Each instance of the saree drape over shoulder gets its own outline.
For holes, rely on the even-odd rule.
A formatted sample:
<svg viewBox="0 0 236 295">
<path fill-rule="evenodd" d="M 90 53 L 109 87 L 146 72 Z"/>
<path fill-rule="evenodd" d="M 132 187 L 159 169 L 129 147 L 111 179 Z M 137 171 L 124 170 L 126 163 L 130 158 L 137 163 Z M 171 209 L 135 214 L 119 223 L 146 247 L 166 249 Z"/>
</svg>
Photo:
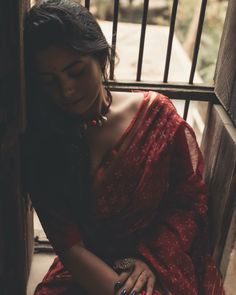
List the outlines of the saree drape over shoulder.
<svg viewBox="0 0 236 295">
<path fill-rule="evenodd" d="M 113 149 L 109 151 L 94 175 L 92 191 L 96 200 L 96 217 L 99 224 L 105 228 L 106 236 L 102 247 L 93 242 L 87 241 L 80 229 L 79 225 L 74 223 L 70 218 L 70 214 L 61 205 L 48 206 L 47 202 L 32 195 L 33 203 L 47 235 L 55 250 L 59 254 L 77 242 L 82 240 L 88 248 L 110 265 L 118 258 L 133 256 L 143 260 L 152 268 L 157 278 L 158 289 L 155 294 L 192 295 L 219 295 L 224 293 L 220 276 L 209 254 L 207 238 L 207 194 L 205 185 L 202 179 L 203 166 L 201 153 L 197 144 L 193 130 L 177 113 L 171 101 L 163 95 L 158 94 L 154 100 L 150 101 L 151 92 L 144 93 L 144 98 L 136 115 L 123 135 Z M 78 294 L 79 286 L 75 286 L 69 274 L 57 258 L 43 281 L 36 290 L 36 294 Z"/>
</svg>

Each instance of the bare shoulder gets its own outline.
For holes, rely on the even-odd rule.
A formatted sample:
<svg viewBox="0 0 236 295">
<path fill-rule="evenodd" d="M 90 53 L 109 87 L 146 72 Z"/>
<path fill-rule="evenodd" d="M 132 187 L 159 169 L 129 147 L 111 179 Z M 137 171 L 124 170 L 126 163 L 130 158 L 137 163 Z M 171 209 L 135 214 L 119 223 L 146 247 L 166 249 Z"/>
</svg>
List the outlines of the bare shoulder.
<svg viewBox="0 0 236 295">
<path fill-rule="evenodd" d="M 113 111 L 116 113 L 124 112 L 126 113 L 130 113 L 134 114 L 139 108 L 144 98 L 144 92 L 112 92 L 113 100 L 112 107 L 113 105 Z M 156 92 L 151 92 L 150 90 L 149 94 L 150 96 L 149 103 L 150 105 L 155 98 L 156 98 L 157 94 Z"/>
</svg>

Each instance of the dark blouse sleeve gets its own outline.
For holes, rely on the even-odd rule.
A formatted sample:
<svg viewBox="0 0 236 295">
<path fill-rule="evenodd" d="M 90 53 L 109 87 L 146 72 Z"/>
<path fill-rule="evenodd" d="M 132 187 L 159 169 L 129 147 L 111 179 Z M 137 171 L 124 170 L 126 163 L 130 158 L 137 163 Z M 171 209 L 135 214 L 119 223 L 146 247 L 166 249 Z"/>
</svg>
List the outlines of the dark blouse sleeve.
<svg viewBox="0 0 236 295">
<path fill-rule="evenodd" d="M 138 245 L 138 249 L 139 253 L 153 268 L 157 276 L 166 288 L 171 292 L 176 295 L 210 294 L 224 294 L 220 278 L 208 252 L 207 215 L 208 210 L 207 203 L 207 193 L 205 184 L 202 178 L 203 166 L 202 156 L 192 129 L 184 120 L 176 132 L 173 140 L 172 159 L 170 167 L 170 185 L 168 193 L 166 197 L 163 201 L 163 206 L 158 214 L 157 221 L 153 235 Z"/>
<path fill-rule="evenodd" d="M 50 177 L 50 175 L 55 175 L 56 170 L 62 170 L 58 165 L 56 156 L 54 162 L 51 155 L 49 161 L 47 156 L 48 144 L 37 138 L 31 136 L 28 140 L 27 136 L 23 143 L 22 155 L 23 161 L 23 181 L 26 193 L 29 193 L 33 206 L 36 211 L 43 228 L 53 248 L 58 255 L 70 248 L 75 244 L 82 241 L 80 228 L 73 218 L 67 206 L 62 200 L 60 196 L 60 189 L 63 182 L 60 178 Z"/>
<path fill-rule="evenodd" d="M 66 208 L 56 203 L 53 206 L 44 201 L 46 196 L 40 196 L 40 193 L 32 193 L 31 196 L 32 202 L 46 235 L 50 242 L 55 252 L 59 255 L 70 248 L 77 243 L 82 243 L 82 238 L 80 230 L 78 225 L 74 222 Z"/>
</svg>

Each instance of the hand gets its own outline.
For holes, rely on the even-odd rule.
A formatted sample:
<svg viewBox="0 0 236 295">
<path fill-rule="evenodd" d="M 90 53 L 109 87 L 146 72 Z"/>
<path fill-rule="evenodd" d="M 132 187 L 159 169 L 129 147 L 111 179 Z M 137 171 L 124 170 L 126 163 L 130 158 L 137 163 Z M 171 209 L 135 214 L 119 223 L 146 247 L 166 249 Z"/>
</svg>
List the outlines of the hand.
<svg viewBox="0 0 236 295">
<path fill-rule="evenodd" d="M 121 282 L 121 286 L 123 286 L 117 291 L 116 291 L 115 295 L 138 295 L 142 290 L 146 289 L 146 295 L 152 295 L 154 292 L 154 288 L 156 279 L 155 276 L 148 266 L 147 264 L 140 260 L 136 259 L 135 258 L 134 266 L 131 271 L 126 271 L 122 272 L 119 276 L 119 281 Z"/>
</svg>

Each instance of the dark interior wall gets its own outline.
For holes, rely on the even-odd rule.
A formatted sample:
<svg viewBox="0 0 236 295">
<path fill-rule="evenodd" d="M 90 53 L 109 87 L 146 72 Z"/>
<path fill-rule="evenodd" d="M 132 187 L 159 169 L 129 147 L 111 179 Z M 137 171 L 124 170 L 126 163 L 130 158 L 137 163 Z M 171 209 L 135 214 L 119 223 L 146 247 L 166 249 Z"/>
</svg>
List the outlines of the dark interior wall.
<svg viewBox="0 0 236 295">
<path fill-rule="evenodd" d="M 20 136 L 24 126 L 24 89 L 23 85 L 22 32 L 22 20 L 24 12 L 28 5 L 26 1 L 19 1 L 10 0 L 6 1 L 0 1 L 0 103 L 0 295 L 25 295 L 25 288 L 30 266 L 30 261 L 32 250 L 32 211 L 29 202 L 22 192 L 20 172 L 21 168 L 20 157 Z"/>
</svg>

